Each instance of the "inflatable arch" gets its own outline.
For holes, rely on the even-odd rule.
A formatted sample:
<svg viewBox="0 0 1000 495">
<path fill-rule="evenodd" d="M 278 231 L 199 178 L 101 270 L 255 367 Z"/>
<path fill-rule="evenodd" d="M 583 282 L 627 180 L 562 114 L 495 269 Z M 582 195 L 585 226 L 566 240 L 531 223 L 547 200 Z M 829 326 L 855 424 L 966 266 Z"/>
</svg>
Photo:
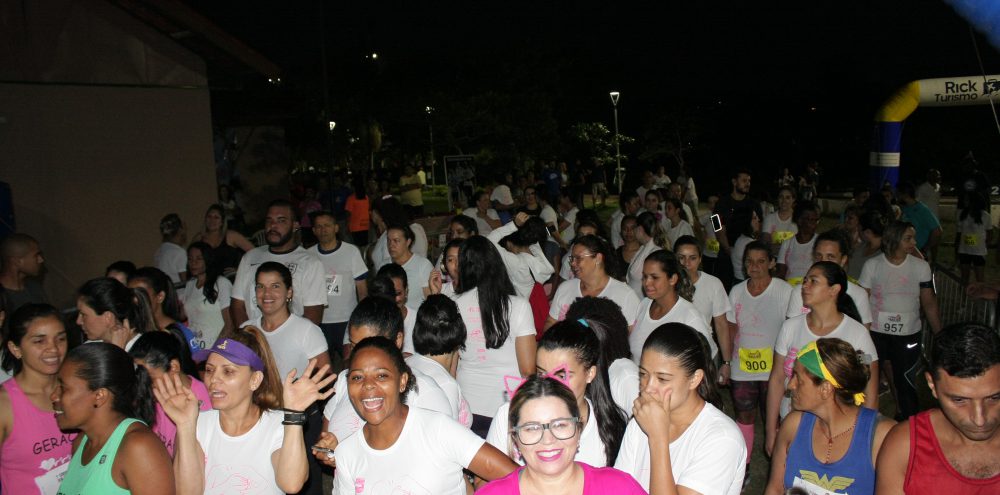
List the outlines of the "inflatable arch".
<svg viewBox="0 0 1000 495">
<path fill-rule="evenodd" d="M 955 106 L 985 104 L 992 101 L 1000 103 L 1000 75 L 976 76 L 926 79 L 909 82 L 887 100 L 876 114 L 870 160 L 871 184 L 875 191 L 887 182 L 895 188 L 899 177 L 901 135 L 904 121 L 919 106 Z"/>
</svg>

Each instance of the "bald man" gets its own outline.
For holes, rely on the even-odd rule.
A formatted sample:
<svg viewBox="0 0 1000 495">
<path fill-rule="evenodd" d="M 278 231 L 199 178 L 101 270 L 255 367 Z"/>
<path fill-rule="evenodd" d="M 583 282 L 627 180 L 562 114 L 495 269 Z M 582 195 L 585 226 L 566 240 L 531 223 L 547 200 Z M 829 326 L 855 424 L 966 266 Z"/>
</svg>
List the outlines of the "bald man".
<svg viewBox="0 0 1000 495">
<path fill-rule="evenodd" d="M 38 242 L 31 236 L 19 233 L 15 233 L 4 239 L 0 244 L 0 284 L 3 288 L 3 293 L 7 314 L 11 314 L 21 306 L 28 303 L 45 303 L 46 299 L 40 282 L 36 277 L 41 274 L 44 259 Z"/>
</svg>

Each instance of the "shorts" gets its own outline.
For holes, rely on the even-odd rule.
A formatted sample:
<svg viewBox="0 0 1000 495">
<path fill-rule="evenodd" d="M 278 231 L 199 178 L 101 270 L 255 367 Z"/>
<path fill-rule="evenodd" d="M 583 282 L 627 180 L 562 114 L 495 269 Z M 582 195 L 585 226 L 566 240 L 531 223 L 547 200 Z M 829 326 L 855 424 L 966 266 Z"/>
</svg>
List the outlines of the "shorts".
<svg viewBox="0 0 1000 495">
<path fill-rule="evenodd" d="M 592 196 L 603 195 L 607 195 L 608 191 L 604 182 L 597 182 L 592 184 Z"/>
<path fill-rule="evenodd" d="M 749 381 L 731 380 L 730 383 L 734 407 L 737 412 L 745 412 L 757 410 L 766 404 L 769 380 L 757 381 Z"/>
<path fill-rule="evenodd" d="M 960 265 L 970 265 L 976 267 L 981 267 L 985 266 L 986 262 L 985 256 L 979 255 L 967 254 L 959 253 L 958 256 Z"/>
</svg>

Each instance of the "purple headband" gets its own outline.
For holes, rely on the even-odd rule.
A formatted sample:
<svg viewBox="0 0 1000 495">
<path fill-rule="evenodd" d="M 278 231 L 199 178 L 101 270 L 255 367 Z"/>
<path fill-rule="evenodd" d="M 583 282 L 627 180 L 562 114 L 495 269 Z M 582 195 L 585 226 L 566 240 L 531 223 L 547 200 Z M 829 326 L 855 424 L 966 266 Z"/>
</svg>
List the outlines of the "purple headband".
<svg viewBox="0 0 1000 495">
<path fill-rule="evenodd" d="M 201 362 L 207 360 L 209 354 L 214 353 L 223 357 L 235 364 L 243 366 L 249 366 L 252 370 L 259 371 L 264 371 L 264 364 L 259 356 L 251 349 L 245 345 L 237 341 L 226 338 L 222 338 L 217 340 L 211 348 L 198 351 L 191 356 L 197 362 Z"/>
</svg>

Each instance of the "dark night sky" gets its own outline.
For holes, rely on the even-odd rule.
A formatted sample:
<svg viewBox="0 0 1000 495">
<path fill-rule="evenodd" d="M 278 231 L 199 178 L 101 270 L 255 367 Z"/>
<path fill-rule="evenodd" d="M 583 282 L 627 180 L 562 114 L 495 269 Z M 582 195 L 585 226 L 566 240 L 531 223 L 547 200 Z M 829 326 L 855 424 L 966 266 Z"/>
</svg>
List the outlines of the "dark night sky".
<svg viewBox="0 0 1000 495">
<path fill-rule="evenodd" d="M 895 89 L 912 79 L 980 74 L 967 22 L 940 0 L 883 0 L 858 2 L 652 2 L 537 1 L 529 2 L 417 2 L 339 1 L 325 5 L 325 23 L 332 107 L 367 89 L 375 72 L 381 92 L 407 94 L 407 100 L 431 100 L 444 94 L 471 94 L 492 89 L 529 88 L 550 97 L 559 124 L 609 119 L 608 90 L 621 90 L 622 132 L 635 134 L 663 106 L 677 101 L 722 101 L 739 109 L 728 132 L 752 125 L 754 115 L 778 116 L 786 120 L 817 118 L 802 114 L 815 105 L 823 122 L 810 133 L 837 133 L 852 141 L 866 140 L 874 110 Z M 189 4 L 282 67 L 286 84 L 313 98 L 305 105 L 322 105 L 320 55 L 320 6 L 316 0 L 293 2 L 219 0 Z M 972 119 L 979 128 L 994 125 L 987 107 L 953 111 L 945 127 L 952 129 Z M 999 52 L 977 33 L 987 72 L 1000 72 Z M 363 56 L 374 51 L 380 53 L 376 68 Z M 923 111 L 937 117 L 945 114 L 934 109 Z M 422 109 L 425 101 L 413 101 L 413 107 Z"/>
</svg>

